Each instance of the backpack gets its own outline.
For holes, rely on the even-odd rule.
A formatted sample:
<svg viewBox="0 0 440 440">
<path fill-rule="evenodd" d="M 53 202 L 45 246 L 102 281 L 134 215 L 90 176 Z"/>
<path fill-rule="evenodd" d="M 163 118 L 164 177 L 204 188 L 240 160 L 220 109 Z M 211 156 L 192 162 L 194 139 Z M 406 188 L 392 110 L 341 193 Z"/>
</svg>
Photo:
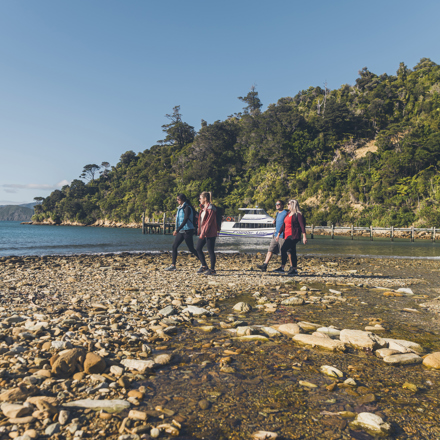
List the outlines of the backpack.
<svg viewBox="0 0 440 440">
<path fill-rule="evenodd" d="M 196 231 L 197 232 L 199 224 L 199 213 L 192 205 L 191 207 L 193 210 L 193 224 Z"/>
</svg>

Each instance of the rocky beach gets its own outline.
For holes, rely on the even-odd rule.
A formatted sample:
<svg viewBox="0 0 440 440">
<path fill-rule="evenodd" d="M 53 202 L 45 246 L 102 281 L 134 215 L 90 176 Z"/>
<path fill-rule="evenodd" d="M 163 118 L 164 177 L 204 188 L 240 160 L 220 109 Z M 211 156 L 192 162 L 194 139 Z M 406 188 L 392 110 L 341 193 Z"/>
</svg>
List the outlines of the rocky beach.
<svg viewBox="0 0 440 440">
<path fill-rule="evenodd" d="M 147 439 L 151 438 L 210 439 L 368 439 L 372 438 L 425 439 L 439 438 L 440 374 L 440 267 L 436 260 L 301 257 L 297 278 L 271 273 L 277 265 L 275 260 L 266 274 L 255 269 L 264 257 L 259 254 L 218 254 L 217 277 L 196 276 L 197 260 L 188 254 L 180 254 L 176 273 L 162 270 L 171 262 L 169 254 L 120 254 L 0 258 L 0 439 Z"/>
</svg>

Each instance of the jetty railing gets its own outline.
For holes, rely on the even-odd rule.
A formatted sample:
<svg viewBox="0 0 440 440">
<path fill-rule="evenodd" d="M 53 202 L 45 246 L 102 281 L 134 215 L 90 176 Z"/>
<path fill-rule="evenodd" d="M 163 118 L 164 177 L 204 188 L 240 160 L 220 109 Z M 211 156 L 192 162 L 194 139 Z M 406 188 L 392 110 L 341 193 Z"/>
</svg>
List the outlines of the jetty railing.
<svg viewBox="0 0 440 440">
<path fill-rule="evenodd" d="M 413 226 L 406 228 L 388 227 L 375 227 L 371 226 L 367 227 L 352 226 L 337 226 L 333 225 L 329 226 L 312 225 L 306 227 L 306 232 L 310 234 L 310 238 L 314 239 L 315 235 L 329 235 L 333 239 L 337 236 L 349 236 L 352 240 L 358 236 L 367 237 L 372 241 L 374 236 L 383 238 L 388 237 L 392 242 L 396 238 L 409 238 L 412 243 L 417 238 L 423 238 L 417 236 L 422 235 L 424 239 L 430 238 L 432 242 L 436 242 L 436 235 L 439 233 L 437 227 L 425 228 L 417 228 Z M 175 222 L 174 217 L 168 217 L 164 212 L 162 218 L 153 217 L 148 218 L 144 213 L 142 217 L 142 234 L 172 234 L 175 229 Z M 225 216 L 225 220 L 232 221 L 239 221 L 241 216 Z"/>
</svg>

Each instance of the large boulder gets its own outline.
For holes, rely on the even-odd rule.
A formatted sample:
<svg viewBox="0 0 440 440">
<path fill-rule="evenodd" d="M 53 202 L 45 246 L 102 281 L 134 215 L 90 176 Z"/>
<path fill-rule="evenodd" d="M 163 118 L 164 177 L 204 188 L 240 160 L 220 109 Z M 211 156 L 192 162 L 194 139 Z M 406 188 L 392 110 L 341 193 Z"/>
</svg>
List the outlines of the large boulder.
<svg viewBox="0 0 440 440">
<path fill-rule="evenodd" d="M 50 361 L 52 368 L 52 373 L 60 377 L 68 377 L 74 374 L 75 372 L 83 370 L 83 365 L 85 358 L 85 350 L 78 348 L 73 348 L 75 349 L 66 350 L 59 353 L 53 356 Z"/>
</svg>

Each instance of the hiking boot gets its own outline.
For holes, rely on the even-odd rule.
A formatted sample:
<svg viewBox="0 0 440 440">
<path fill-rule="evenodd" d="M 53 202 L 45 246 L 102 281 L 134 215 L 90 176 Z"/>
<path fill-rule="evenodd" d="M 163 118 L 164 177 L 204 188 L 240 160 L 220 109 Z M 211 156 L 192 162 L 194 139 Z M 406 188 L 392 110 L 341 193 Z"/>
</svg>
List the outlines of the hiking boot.
<svg viewBox="0 0 440 440">
<path fill-rule="evenodd" d="M 207 271 L 209 269 L 205 266 L 201 266 L 196 273 L 199 274 L 201 274 Z"/>
<path fill-rule="evenodd" d="M 257 265 L 256 267 L 262 271 L 262 272 L 266 272 L 267 268 L 267 264 L 263 263 L 262 265 Z"/>
<path fill-rule="evenodd" d="M 280 267 L 274 270 L 273 272 L 278 273 L 283 273 L 285 272 L 283 267 L 280 266 Z"/>
<path fill-rule="evenodd" d="M 287 274 L 289 276 L 297 276 L 298 274 L 298 273 L 297 269 L 293 268 L 290 268 Z"/>
<path fill-rule="evenodd" d="M 212 269 L 209 269 L 207 270 L 202 274 L 207 276 L 210 275 L 216 275 L 216 271 Z"/>
<path fill-rule="evenodd" d="M 175 266 L 173 265 L 168 266 L 170 267 L 163 269 L 166 271 L 173 271 L 177 270 Z"/>
</svg>

